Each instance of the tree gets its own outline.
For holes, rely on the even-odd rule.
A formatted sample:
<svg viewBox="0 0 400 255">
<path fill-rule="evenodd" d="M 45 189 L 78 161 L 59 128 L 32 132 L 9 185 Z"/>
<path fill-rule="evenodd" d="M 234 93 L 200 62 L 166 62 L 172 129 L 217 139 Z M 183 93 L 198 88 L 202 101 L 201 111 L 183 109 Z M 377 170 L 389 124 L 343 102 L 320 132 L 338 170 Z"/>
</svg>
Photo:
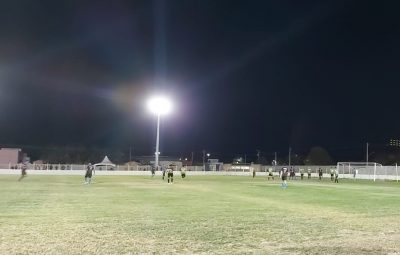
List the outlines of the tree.
<svg viewBox="0 0 400 255">
<path fill-rule="evenodd" d="M 329 153 L 324 148 L 320 147 L 315 147 L 311 149 L 307 157 L 304 162 L 307 165 L 329 165 L 333 164 L 333 160 Z"/>
</svg>

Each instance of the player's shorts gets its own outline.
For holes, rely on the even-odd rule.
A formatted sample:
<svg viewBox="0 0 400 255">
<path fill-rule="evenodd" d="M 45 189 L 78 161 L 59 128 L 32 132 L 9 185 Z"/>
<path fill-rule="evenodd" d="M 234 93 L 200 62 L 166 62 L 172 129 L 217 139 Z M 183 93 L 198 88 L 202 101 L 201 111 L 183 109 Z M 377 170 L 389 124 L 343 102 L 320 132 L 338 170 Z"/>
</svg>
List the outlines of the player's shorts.
<svg viewBox="0 0 400 255">
<path fill-rule="evenodd" d="M 92 174 L 87 174 L 86 173 L 85 178 L 92 178 Z"/>
<path fill-rule="evenodd" d="M 273 176 L 273 174 L 271 173 L 269 173 L 269 176 Z"/>
<path fill-rule="evenodd" d="M 186 175 L 185 173 L 184 173 L 181 174 L 184 179 Z"/>
<path fill-rule="evenodd" d="M 21 174 L 24 175 L 26 175 L 26 170 L 22 170 Z"/>
<path fill-rule="evenodd" d="M 173 173 L 168 173 L 167 177 L 168 176 L 169 177 L 173 177 Z"/>
</svg>

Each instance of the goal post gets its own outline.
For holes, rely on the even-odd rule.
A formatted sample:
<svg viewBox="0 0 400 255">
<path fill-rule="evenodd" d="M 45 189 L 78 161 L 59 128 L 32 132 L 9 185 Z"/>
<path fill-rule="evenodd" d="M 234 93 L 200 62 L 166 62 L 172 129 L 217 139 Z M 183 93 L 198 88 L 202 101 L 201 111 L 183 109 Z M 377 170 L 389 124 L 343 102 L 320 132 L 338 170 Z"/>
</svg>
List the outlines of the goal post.
<svg viewBox="0 0 400 255">
<path fill-rule="evenodd" d="M 381 177 L 386 175 L 383 170 L 384 170 L 382 164 L 374 162 L 338 162 L 337 165 L 337 169 L 342 178 L 365 179 L 371 179 L 375 181 L 379 177 L 385 179 L 385 177 Z"/>
</svg>

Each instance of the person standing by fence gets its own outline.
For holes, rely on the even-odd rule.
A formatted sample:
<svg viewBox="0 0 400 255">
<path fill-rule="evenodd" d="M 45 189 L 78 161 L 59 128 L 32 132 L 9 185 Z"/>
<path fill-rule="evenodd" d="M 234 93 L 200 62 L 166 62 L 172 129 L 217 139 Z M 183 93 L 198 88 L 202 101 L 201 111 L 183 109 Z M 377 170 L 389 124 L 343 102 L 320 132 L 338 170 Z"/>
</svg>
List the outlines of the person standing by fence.
<svg viewBox="0 0 400 255">
<path fill-rule="evenodd" d="M 288 171 L 287 168 L 282 168 L 282 182 L 281 187 L 285 189 L 288 187 L 287 180 L 288 175 Z"/>
<path fill-rule="evenodd" d="M 338 183 L 339 172 L 336 168 L 335 173 L 335 183 Z"/>
<path fill-rule="evenodd" d="M 20 181 L 24 178 L 26 177 L 27 173 L 26 174 L 27 166 L 26 162 L 24 162 L 21 166 L 21 175 L 19 179 L 17 180 Z"/>
<path fill-rule="evenodd" d="M 184 166 L 182 167 L 181 168 L 181 175 L 182 179 L 186 177 L 186 167 Z"/>
<path fill-rule="evenodd" d="M 273 181 L 274 180 L 273 171 L 272 167 L 271 169 L 270 167 L 268 170 L 268 179 L 269 181 L 271 177 Z"/>
<path fill-rule="evenodd" d="M 91 163 L 89 163 L 86 170 L 85 179 L 85 184 L 91 184 L 92 176 L 94 169 L 94 168 Z"/>
<path fill-rule="evenodd" d="M 171 183 L 172 185 L 173 181 L 173 167 L 174 166 L 170 165 L 169 166 L 167 169 L 167 179 L 168 183 Z"/>
<path fill-rule="evenodd" d="M 319 178 L 319 180 L 322 180 L 323 174 L 322 168 L 319 168 L 318 172 Z"/>
</svg>

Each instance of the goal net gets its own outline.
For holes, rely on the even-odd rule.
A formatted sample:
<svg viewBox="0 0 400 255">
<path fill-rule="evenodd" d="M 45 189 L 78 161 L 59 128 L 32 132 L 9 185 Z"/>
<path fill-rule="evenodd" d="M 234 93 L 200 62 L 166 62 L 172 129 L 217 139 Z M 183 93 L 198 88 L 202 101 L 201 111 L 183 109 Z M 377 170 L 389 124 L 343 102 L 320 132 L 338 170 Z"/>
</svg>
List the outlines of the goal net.
<svg viewBox="0 0 400 255">
<path fill-rule="evenodd" d="M 377 179 L 385 179 L 386 174 L 385 170 L 381 164 L 374 162 L 339 162 L 338 161 L 337 166 L 338 171 L 342 178 L 366 179 L 371 179 L 375 181 Z"/>
</svg>

